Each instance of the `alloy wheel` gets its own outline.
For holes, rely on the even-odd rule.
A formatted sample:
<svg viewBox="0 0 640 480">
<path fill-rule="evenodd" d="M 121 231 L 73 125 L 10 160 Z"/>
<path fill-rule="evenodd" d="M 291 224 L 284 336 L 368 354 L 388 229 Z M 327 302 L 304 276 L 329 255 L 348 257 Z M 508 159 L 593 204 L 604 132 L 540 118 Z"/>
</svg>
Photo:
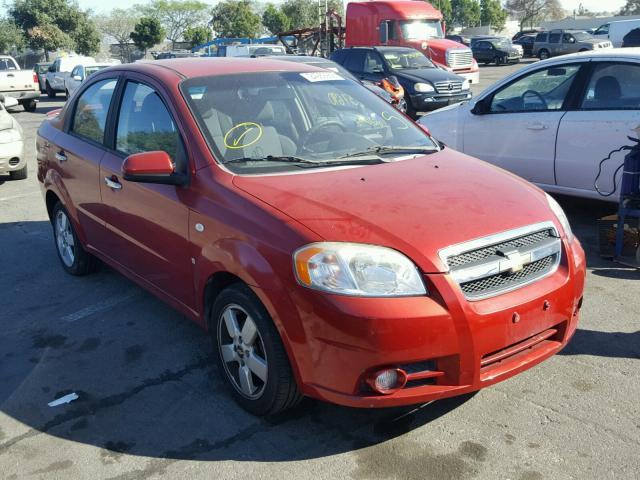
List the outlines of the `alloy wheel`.
<svg viewBox="0 0 640 480">
<path fill-rule="evenodd" d="M 64 211 L 58 211 L 55 218 L 55 234 L 57 247 L 62 260 L 67 267 L 71 267 L 75 260 L 75 243 L 70 221 Z"/>
<path fill-rule="evenodd" d="M 218 323 L 218 348 L 226 374 L 231 383 L 240 394 L 249 399 L 258 399 L 263 393 L 267 384 L 268 372 L 268 364 L 264 343 L 256 324 L 249 314 L 239 305 L 231 304 L 224 309 Z"/>
</svg>

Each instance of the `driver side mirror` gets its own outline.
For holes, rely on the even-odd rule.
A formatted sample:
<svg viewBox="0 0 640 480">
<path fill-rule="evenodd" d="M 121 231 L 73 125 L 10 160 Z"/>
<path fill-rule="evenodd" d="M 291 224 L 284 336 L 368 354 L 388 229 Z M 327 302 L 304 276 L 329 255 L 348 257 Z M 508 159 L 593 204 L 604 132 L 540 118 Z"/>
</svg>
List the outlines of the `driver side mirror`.
<svg viewBox="0 0 640 480">
<path fill-rule="evenodd" d="M 83 80 L 82 76 L 78 75 L 74 75 L 76 76 L 73 76 L 73 80 L 77 81 L 81 81 Z"/>
<path fill-rule="evenodd" d="M 480 100 L 476 103 L 474 107 L 471 111 L 472 114 L 477 115 L 484 115 L 490 113 L 490 100 L 487 98 L 483 98 L 485 99 Z"/>
<path fill-rule="evenodd" d="M 186 176 L 181 174 L 177 174 L 170 156 L 165 151 L 149 151 L 130 155 L 124 161 L 122 165 L 123 178 L 128 181 L 136 182 L 162 184 L 177 185 L 182 185 L 186 183 Z"/>
</svg>

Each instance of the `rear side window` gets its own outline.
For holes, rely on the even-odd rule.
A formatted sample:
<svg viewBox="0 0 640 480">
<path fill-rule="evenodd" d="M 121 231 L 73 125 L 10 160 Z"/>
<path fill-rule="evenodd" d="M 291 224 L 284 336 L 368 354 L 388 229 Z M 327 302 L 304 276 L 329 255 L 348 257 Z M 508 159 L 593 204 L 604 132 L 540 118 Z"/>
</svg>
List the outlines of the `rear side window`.
<svg viewBox="0 0 640 480">
<path fill-rule="evenodd" d="M 128 155 L 143 152 L 160 150 L 168 153 L 179 171 L 184 165 L 185 154 L 183 144 L 173 119 L 157 92 L 149 86 L 134 82 L 128 82 L 125 89 L 118 119 L 116 139 L 116 150 Z"/>
<path fill-rule="evenodd" d="M 117 79 L 105 79 L 92 85 L 82 93 L 76 104 L 71 131 L 76 134 L 98 143 L 104 143 L 105 127 L 110 104 L 117 83 Z"/>
<path fill-rule="evenodd" d="M 554 44 L 555 43 L 560 43 L 561 35 L 560 33 L 550 33 L 548 43 Z"/>
<path fill-rule="evenodd" d="M 547 40 L 547 33 L 540 33 L 536 36 L 535 41 L 538 42 L 546 42 Z"/>
<path fill-rule="evenodd" d="M 615 110 L 640 109 L 640 65 L 625 63 L 612 64 L 608 63 L 595 66 L 581 109 L 588 110 Z"/>
<path fill-rule="evenodd" d="M 16 70 L 16 66 L 14 62 L 10 59 L 8 58 L 0 58 L 0 71 L 12 70 Z"/>
<path fill-rule="evenodd" d="M 365 59 L 366 55 L 366 51 L 362 50 L 353 50 L 348 53 L 344 63 L 344 67 L 348 70 L 352 72 L 363 72 Z"/>
</svg>

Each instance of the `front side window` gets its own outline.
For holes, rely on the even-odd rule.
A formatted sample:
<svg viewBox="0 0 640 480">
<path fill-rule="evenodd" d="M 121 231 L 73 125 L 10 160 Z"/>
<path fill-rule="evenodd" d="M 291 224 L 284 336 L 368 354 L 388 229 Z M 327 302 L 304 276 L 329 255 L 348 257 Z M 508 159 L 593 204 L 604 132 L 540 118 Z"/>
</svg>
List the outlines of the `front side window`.
<svg viewBox="0 0 640 480">
<path fill-rule="evenodd" d="M 369 74 L 380 73 L 384 72 L 384 66 L 381 59 L 377 53 L 373 51 L 368 51 L 365 62 L 365 68 L 364 72 Z"/>
<path fill-rule="evenodd" d="M 595 66 L 584 100 L 583 98 L 582 109 L 587 110 L 624 110 L 631 109 L 636 110 L 640 108 L 640 65 L 625 63 L 612 64 L 606 63 Z"/>
<path fill-rule="evenodd" d="M 411 157 L 413 152 L 438 151 L 438 147 L 422 130 L 387 103 L 359 84 L 330 71 L 307 72 L 266 72 L 192 78 L 181 83 L 181 90 L 216 159 L 236 173 L 249 174 L 301 171 L 306 168 L 325 168 L 336 162 L 356 164 L 365 160 L 376 163 L 389 156 Z M 390 152 L 389 147 L 402 146 L 402 153 Z"/>
<path fill-rule="evenodd" d="M 491 112 L 498 113 L 534 111 L 555 111 L 561 109 L 580 68 L 580 64 L 547 68 L 531 73 L 519 79 L 495 93 L 491 103 Z"/>
<path fill-rule="evenodd" d="M 180 171 L 184 165 L 184 150 L 182 140 L 174 122 L 167 108 L 156 91 L 147 85 L 134 82 L 128 82 L 125 89 L 118 118 L 116 137 L 116 149 L 126 155 L 158 150 L 167 152 Z"/>
<path fill-rule="evenodd" d="M 79 98 L 76 104 L 71 131 L 76 134 L 99 143 L 104 143 L 105 127 L 110 104 L 117 83 L 117 79 L 105 79 L 94 84 L 85 90 Z"/>
<path fill-rule="evenodd" d="M 412 50 L 388 50 L 384 49 L 383 55 L 390 68 L 399 70 L 406 69 L 411 69 L 434 68 L 434 64 L 424 55 L 418 51 Z"/>
<path fill-rule="evenodd" d="M 563 43 L 575 43 L 575 39 L 573 36 L 573 35 L 565 33 L 564 35 L 563 33 L 562 39 Z"/>
<path fill-rule="evenodd" d="M 440 21 L 436 20 L 430 20 L 422 19 L 424 20 L 400 21 L 401 27 L 402 35 L 405 40 L 426 40 L 434 38 L 444 38 L 444 35 Z"/>
</svg>

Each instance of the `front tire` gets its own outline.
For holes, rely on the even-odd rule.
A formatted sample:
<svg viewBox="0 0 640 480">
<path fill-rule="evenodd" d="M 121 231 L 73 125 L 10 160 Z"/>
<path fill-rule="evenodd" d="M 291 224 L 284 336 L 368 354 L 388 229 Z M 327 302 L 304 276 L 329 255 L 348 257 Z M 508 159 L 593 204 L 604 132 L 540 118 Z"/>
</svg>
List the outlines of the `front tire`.
<svg viewBox="0 0 640 480">
<path fill-rule="evenodd" d="M 235 284 L 222 291 L 214 303 L 209 324 L 219 367 L 234 398 L 244 409 L 257 416 L 273 415 L 293 407 L 302 399 L 296 384 L 289 361 L 279 334 L 265 308 L 250 288 L 243 284 Z"/>
<path fill-rule="evenodd" d="M 22 180 L 27 179 L 28 175 L 27 165 L 26 164 L 23 168 L 10 172 L 10 179 L 13 180 Z"/>
<path fill-rule="evenodd" d="M 545 60 L 549 58 L 550 58 L 550 54 L 548 50 L 544 49 L 543 49 L 539 51 L 539 55 L 538 55 L 540 60 Z"/>
<path fill-rule="evenodd" d="M 68 213 L 62 203 L 58 202 L 53 208 L 52 223 L 57 253 L 64 269 L 70 274 L 76 276 L 81 276 L 89 274 L 95 271 L 97 266 L 97 259 L 86 251 L 81 244 L 76 233 Z"/>
</svg>

